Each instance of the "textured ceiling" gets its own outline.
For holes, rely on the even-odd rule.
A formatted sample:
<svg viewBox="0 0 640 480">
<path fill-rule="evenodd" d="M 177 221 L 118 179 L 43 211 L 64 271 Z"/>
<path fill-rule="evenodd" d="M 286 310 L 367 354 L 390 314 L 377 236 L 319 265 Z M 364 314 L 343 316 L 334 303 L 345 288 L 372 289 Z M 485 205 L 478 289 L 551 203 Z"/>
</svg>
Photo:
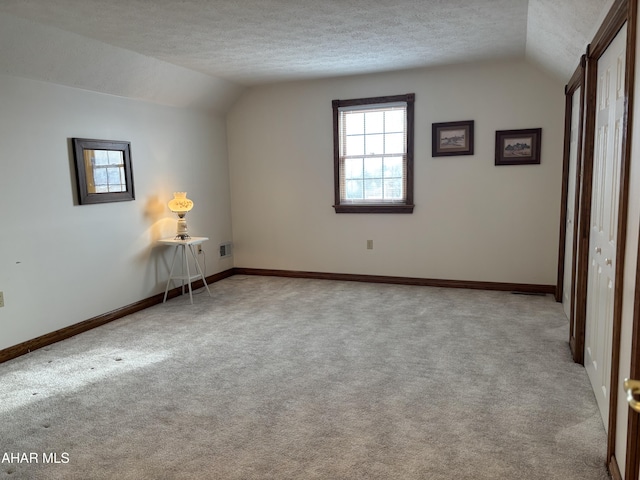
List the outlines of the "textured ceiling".
<svg viewBox="0 0 640 480">
<path fill-rule="evenodd" d="M 393 0 L 190 0 L 0 0 L 0 11 L 12 15 L 70 32 L 173 64 L 243 85 L 252 85 L 269 82 L 395 70 L 503 58 L 529 58 L 562 80 L 569 79 L 609 0 Z"/>
<path fill-rule="evenodd" d="M 394 0 L 214 0 L 0 0 L 0 11 L 72 32 L 170 63 L 245 85 L 277 81 L 393 70 L 502 58 L 529 56 L 562 78 L 574 69 L 601 11 L 611 2 L 603 0 Z"/>
<path fill-rule="evenodd" d="M 578 65 L 580 56 L 585 53 L 586 47 L 593 37 L 613 2 L 612 0 L 529 0 L 527 39 L 527 58 L 558 76 L 566 82 Z"/>
</svg>

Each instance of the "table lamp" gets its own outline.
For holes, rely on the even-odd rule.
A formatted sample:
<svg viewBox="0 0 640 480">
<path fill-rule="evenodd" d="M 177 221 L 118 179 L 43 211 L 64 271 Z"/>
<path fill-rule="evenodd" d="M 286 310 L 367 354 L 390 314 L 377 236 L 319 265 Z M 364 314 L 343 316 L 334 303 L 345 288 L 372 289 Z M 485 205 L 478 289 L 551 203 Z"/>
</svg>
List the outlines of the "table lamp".
<svg viewBox="0 0 640 480">
<path fill-rule="evenodd" d="M 188 233 L 187 225 L 185 217 L 186 213 L 192 209 L 194 204 L 193 201 L 186 197 L 186 192 L 174 192 L 174 198 L 168 202 L 169 209 L 178 215 L 179 219 L 177 225 L 177 236 L 174 238 L 184 240 L 190 237 Z"/>
</svg>

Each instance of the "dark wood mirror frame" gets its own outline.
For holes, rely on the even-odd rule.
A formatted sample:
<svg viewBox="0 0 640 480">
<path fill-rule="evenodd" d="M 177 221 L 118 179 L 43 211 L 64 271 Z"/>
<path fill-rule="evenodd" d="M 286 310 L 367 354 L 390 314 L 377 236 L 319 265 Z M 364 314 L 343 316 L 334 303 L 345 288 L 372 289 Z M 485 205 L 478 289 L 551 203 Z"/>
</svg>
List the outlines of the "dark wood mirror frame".
<svg viewBox="0 0 640 480">
<path fill-rule="evenodd" d="M 120 141 L 73 138 L 72 142 L 78 192 L 78 201 L 79 205 L 114 202 L 135 200 L 131 155 L 130 142 Z M 96 152 L 101 152 L 100 159 L 96 160 Z"/>
</svg>

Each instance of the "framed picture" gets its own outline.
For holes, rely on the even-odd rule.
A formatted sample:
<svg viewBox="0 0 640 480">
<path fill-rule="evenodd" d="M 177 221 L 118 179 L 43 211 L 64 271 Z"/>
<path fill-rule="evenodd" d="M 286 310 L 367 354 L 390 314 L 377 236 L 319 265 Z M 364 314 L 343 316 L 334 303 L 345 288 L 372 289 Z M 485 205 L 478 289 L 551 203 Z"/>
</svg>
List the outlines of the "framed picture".
<svg viewBox="0 0 640 480">
<path fill-rule="evenodd" d="M 436 123 L 432 123 L 432 157 L 447 156 L 474 155 L 474 121 L 472 120 L 454 122 Z"/>
<path fill-rule="evenodd" d="M 531 129 L 510 130 L 496 131 L 495 165 L 512 165 L 535 164 L 540 164 L 541 136 L 541 128 Z"/>
<path fill-rule="evenodd" d="M 78 201 L 79 205 L 135 200 L 131 159 L 130 142 L 120 141 L 73 138 L 72 143 L 78 192 Z"/>
</svg>

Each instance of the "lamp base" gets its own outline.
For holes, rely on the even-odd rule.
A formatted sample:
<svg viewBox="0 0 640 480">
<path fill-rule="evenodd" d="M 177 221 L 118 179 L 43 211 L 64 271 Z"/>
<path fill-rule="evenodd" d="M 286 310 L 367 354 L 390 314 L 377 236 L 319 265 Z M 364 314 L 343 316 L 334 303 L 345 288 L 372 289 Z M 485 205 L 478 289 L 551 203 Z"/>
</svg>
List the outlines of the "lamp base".
<svg viewBox="0 0 640 480">
<path fill-rule="evenodd" d="M 191 238 L 188 232 L 186 220 L 184 217 L 186 215 L 183 213 L 179 214 L 177 215 L 179 215 L 179 219 L 177 223 L 177 233 L 175 239 L 179 239 L 184 240 L 190 238 Z"/>
</svg>

